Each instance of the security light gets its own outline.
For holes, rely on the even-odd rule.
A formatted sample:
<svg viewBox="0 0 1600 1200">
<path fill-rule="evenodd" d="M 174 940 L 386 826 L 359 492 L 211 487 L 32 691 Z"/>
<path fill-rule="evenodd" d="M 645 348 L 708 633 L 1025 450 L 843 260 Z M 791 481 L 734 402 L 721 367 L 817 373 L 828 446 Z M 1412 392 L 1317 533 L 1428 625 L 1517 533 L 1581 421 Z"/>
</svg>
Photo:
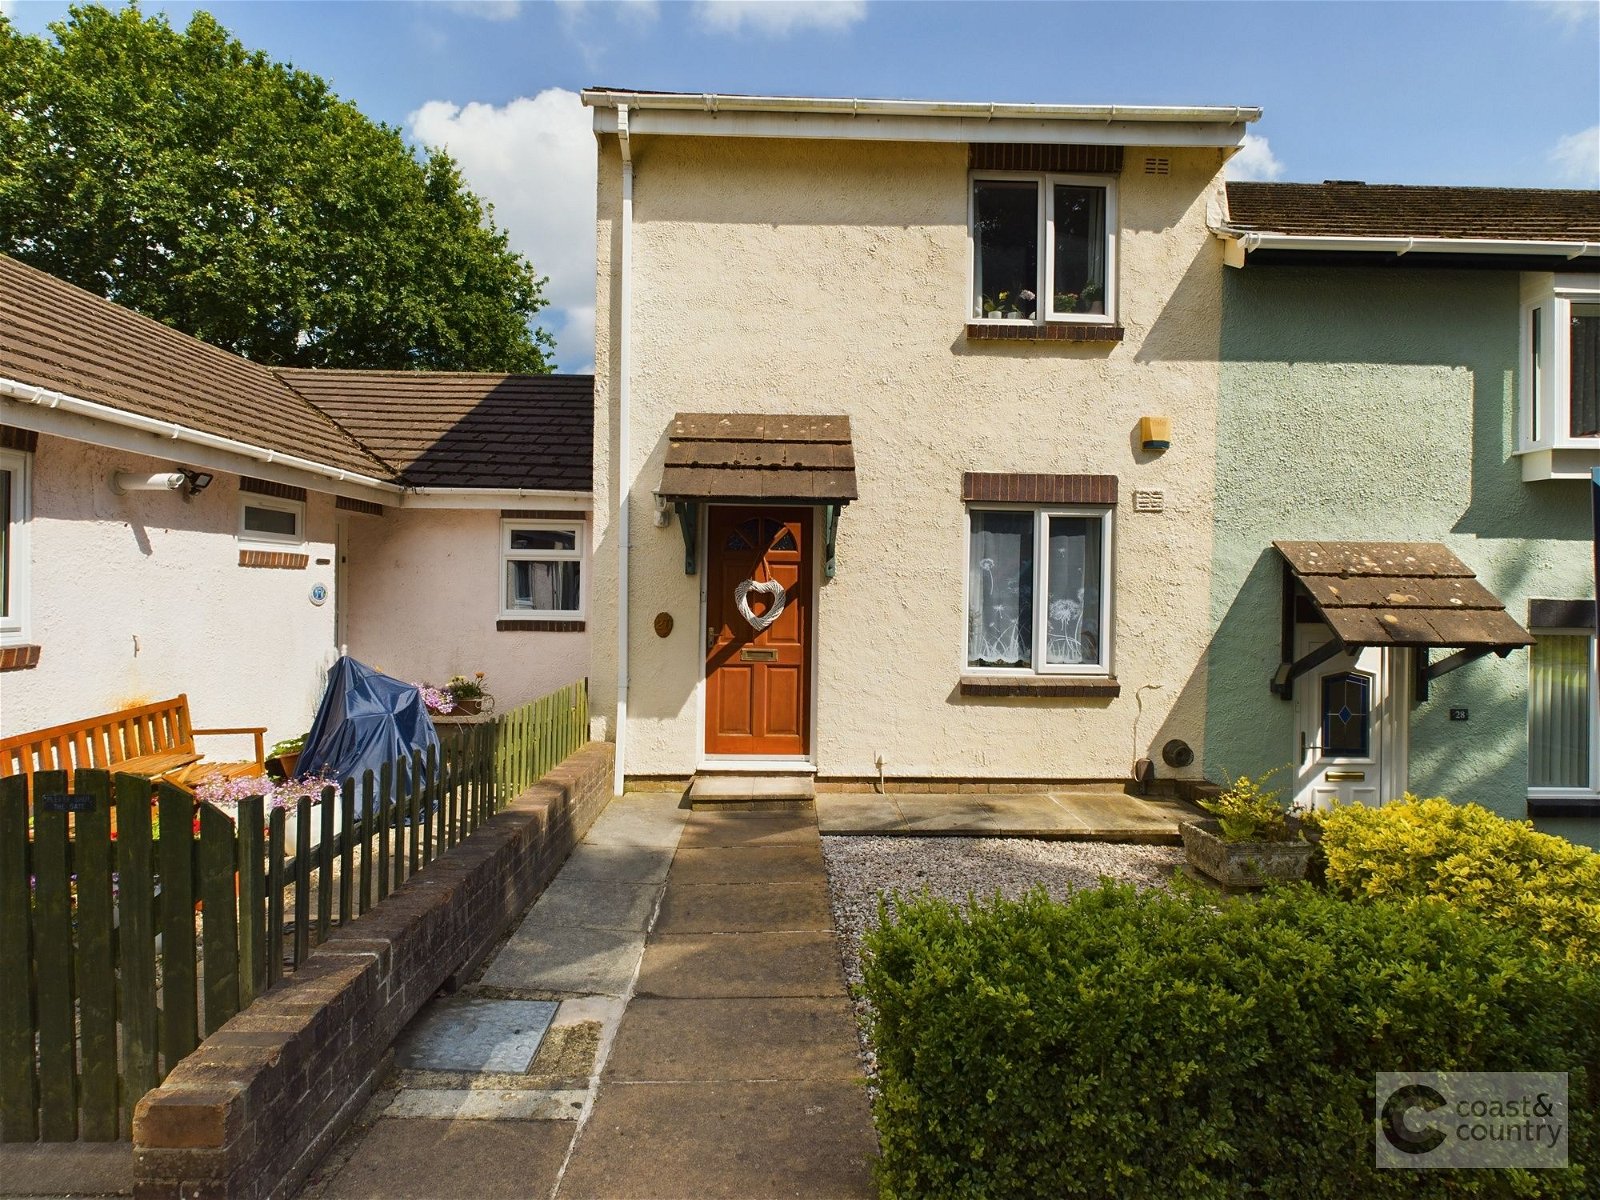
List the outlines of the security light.
<svg viewBox="0 0 1600 1200">
<path fill-rule="evenodd" d="M 187 495 L 191 497 L 196 496 L 206 489 L 213 481 L 214 476 L 209 473 L 200 472 L 184 469 L 183 474 L 187 484 Z"/>
</svg>

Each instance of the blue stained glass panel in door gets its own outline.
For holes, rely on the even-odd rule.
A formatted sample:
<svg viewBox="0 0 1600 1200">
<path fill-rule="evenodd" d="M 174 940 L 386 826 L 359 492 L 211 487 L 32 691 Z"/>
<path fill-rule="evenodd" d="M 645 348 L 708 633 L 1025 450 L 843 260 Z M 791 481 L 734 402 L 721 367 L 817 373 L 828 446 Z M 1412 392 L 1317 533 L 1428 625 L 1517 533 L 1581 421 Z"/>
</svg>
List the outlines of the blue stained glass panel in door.
<svg viewBox="0 0 1600 1200">
<path fill-rule="evenodd" d="M 1370 752 L 1372 678 L 1368 675 L 1355 672 L 1325 676 L 1322 682 L 1322 753 L 1324 757 L 1368 757 Z"/>
</svg>

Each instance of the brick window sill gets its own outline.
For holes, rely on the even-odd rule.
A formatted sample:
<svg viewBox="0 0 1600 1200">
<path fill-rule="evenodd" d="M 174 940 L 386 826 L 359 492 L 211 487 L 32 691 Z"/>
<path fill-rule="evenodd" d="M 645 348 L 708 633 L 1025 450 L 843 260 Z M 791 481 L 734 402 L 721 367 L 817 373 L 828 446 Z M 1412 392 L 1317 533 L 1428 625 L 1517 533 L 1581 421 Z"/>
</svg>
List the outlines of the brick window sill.
<svg viewBox="0 0 1600 1200">
<path fill-rule="evenodd" d="M 38 664 L 41 652 L 41 646 L 29 644 L 20 644 L 0 647 L 0 672 L 34 669 Z"/>
<path fill-rule="evenodd" d="M 1016 698 L 1076 698 L 1109 699 L 1119 697 L 1121 690 L 1120 683 L 1113 677 L 1049 676 L 964 676 L 960 678 L 959 691 L 962 696 Z"/>
<path fill-rule="evenodd" d="M 559 632 L 563 633 L 582 632 L 586 631 L 586 623 L 582 620 L 537 620 L 501 619 L 496 621 L 496 630 L 502 632 Z"/>
<path fill-rule="evenodd" d="M 968 322 L 965 327 L 966 338 L 970 341 L 1030 341 L 1094 343 L 1114 343 L 1123 341 L 1125 332 L 1122 325 L 1095 323 L 1052 322 L 1023 325 L 976 322 Z"/>
</svg>

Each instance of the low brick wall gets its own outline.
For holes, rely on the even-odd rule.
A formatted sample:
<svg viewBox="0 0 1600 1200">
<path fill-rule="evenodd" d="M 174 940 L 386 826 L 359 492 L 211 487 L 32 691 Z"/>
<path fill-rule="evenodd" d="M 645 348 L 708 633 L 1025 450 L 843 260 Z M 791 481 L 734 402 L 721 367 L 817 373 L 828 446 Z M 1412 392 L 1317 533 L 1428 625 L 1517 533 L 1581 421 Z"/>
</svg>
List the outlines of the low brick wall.
<svg viewBox="0 0 1600 1200">
<path fill-rule="evenodd" d="M 480 963 L 507 928 L 541 893 L 609 799 L 614 746 L 594 742 L 571 756 L 474 834 L 315 950 L 295 974 L 219 1029 L 138 1104 L 133 1123 L 136 1198 L 275 1197 L 289 1195 L 350 1124 L 370 1095 L 386 1052 L 397 1034 L 446 981 Z"/>
</svg>

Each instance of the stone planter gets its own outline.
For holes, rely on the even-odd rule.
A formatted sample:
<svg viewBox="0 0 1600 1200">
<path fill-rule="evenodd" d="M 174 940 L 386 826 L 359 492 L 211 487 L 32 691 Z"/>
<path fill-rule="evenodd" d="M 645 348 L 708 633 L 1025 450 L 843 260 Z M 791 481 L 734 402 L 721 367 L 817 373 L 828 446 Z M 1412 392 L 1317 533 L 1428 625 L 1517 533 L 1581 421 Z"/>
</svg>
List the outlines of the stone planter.
<svg viewBox="0 0 1600 1200">
<path fill-rule="evenodd" d="M 1306 841 L 1278 842 L 1259 841 L 1230 843 L 1223 840 L 1217 820 L 1182 823 L 1180 829 L 1188 864 L 1224 886 L 1232 888 L 1259 888 L 1269 883 L 1305 879 L 1314 847 Z M 1290 829 L 1298 832 L 1299 822 L 1291 818 Z"/>
</svg>

